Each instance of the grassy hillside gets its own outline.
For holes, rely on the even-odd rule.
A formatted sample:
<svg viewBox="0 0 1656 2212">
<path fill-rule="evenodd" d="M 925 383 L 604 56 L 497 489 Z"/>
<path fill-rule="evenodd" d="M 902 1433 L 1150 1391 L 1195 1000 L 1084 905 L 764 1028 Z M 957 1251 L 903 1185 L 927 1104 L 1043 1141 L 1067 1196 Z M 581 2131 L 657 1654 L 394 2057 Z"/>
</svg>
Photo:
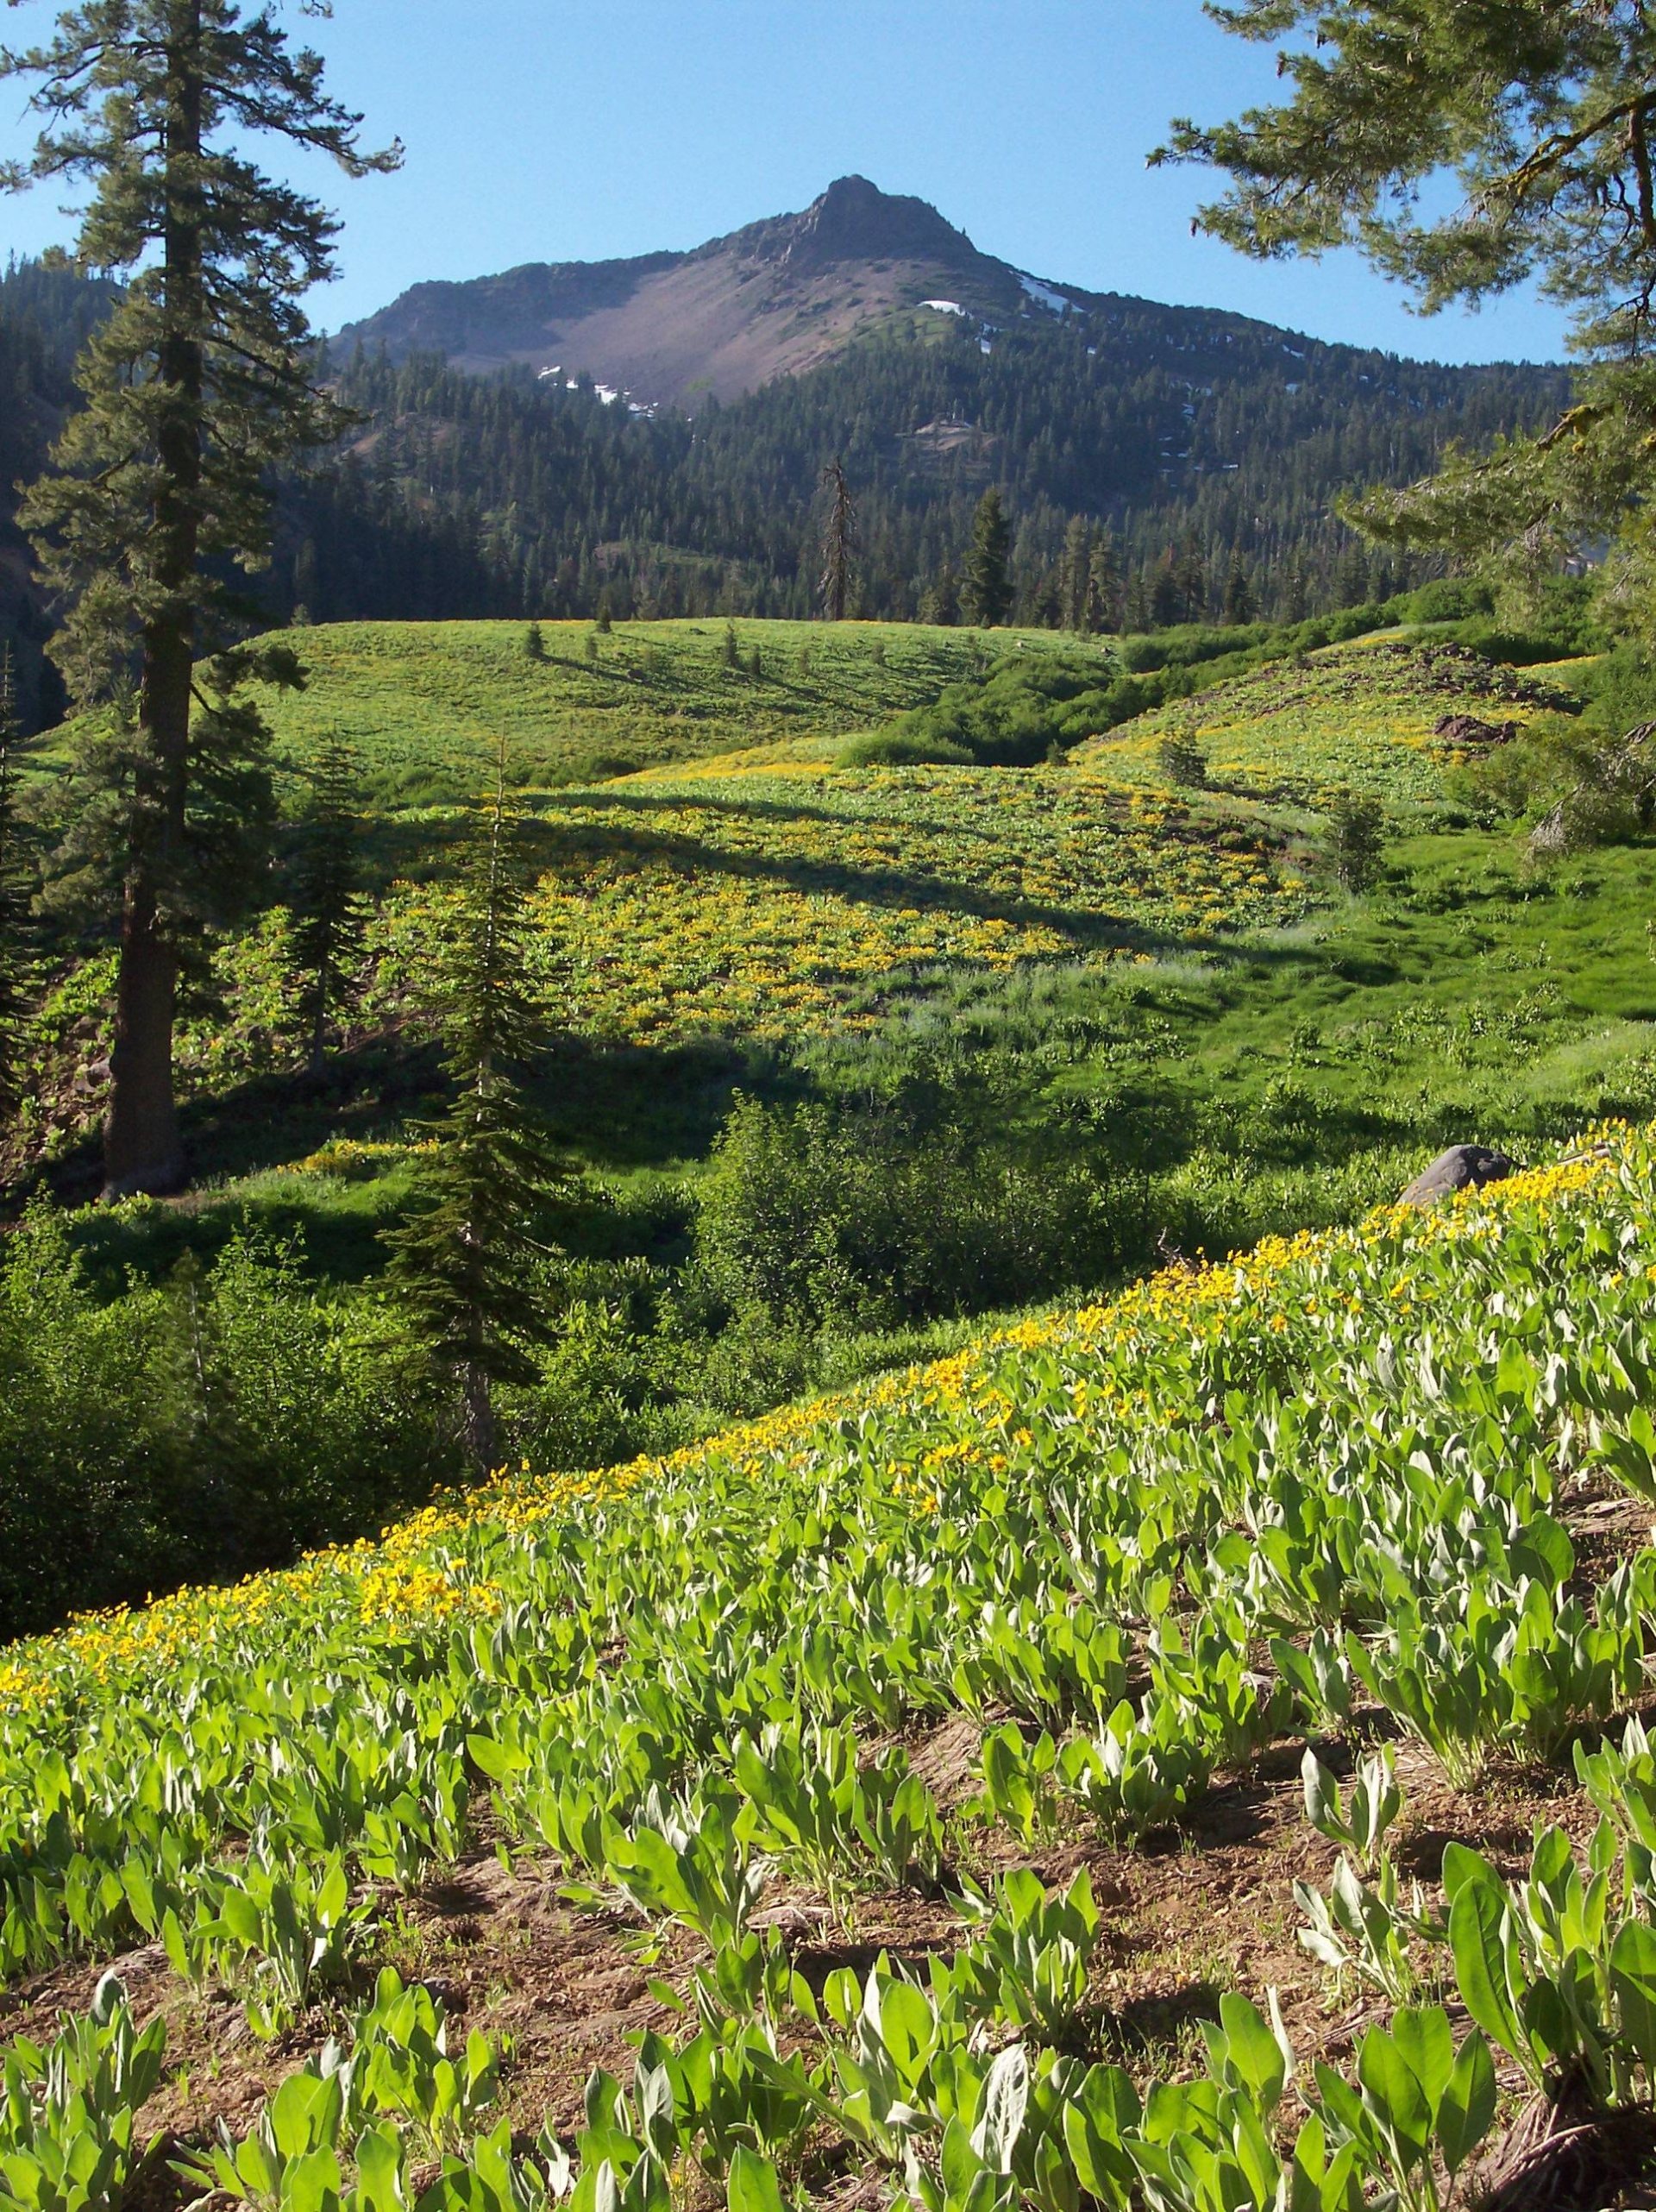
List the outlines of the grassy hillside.
<svg viewBox="0 0 1656 2212">
<path fill-rule="evenodd" d="M 1167 794 L 1126 795 L 1112 783 L 1064 770 L 843 770 L 807 763 L 653 779 L 535 804 L 528 840 L 543 886 L 535 909 L 545 929 L 546 981 L 579 1030 L 639 1040 L 722 1033 L 780 1040 L 841 1025 L 871 1028 L 916 970 L 1001 972 L 1038 962 L 1120 955 L 1295 919 L 1305 909 L 1305 884 L 1270 831 L 1224 830 Z M 421 940 L 432 927 L 423 895 L 393 902 L 388 926 Z"/>
<path fill-rule="evenodd" d="M 362 751 L 375 804 L 392 808 L 473 796 L 490 774 L 501 734 L 509 738 L 515 776 L 530 786 L 610 776 L 655 763 L 794 738 L 832 736 L 872 725 L 927 700 L 978 665 L 990 649 L 975 633 L 896 624 L 817 625 L 744 619 L 734 625 L 740 665 L 726 664 L 727 624 L 712 620 L 626 623 L 603 635 L 589 622 L 543 622 L 544 660 L 530 659 L 524 622 L 344 623 L 311 628 L 297 638 L 310 677 L 303 693 L 269 694 L 264 702 L 283 751 L 300 763 L 322 736 L 342 736 Z M 1054 652 L 1065 642 L 1050 631 L 996 633 L 994 648 Z"/>
<path fill-rule="evenodd" d="M 1068 1062 L 1065 1087 L 1112 1095 L 1150 1075 L 1204 1103 L 1283 1073 L 1325 1098 L 1325 1121 L 1357 1098 L 1402 1139 L 1436 1132 L 1454 1103 L 1521 1137 L 1546 1086 L 1532 1046 L 1571 1050 L 1609 1024 L 1651 1018 L 1635 853 L 1610 851 L 1550 877 L 1528 873 L 1506 835 L 1470 829 L 1451 785 L 1467 745 L 1432 734 L 1445 714 L 1520 725 L 1565 691 L 1556 671 L 1523 675 L 1456 653 L 1381 639 L 1261 669 L 1164 707 L 1038 769 L 848 767 L 837 757 L 844 733 L 958 677 L 977 648 L 950 632 L 743 625 L 778 676 L 725 669 L 720 625 L 636 625 L 603 638 L 595 673 L 555 625 L 545 663 L 526 659 L 517 625 L 351 625 L 307 636 L 308 689 L 273 702 L 285 755 L 299 767 L 324 732 L 348 737 L 367 764 L 362 860 L 376 899 L 353 1032 L 358 1058 L 397 1040 L 444 918 L 448 853 L 493 731 L 511 734 L 536 891 L 536 970 L 561 1028 L 595 1051 L 714 1046 L 753 1081 L 752 1051 L 838 1057 L 967 1030 Z M 216 952 L 213 990 L 184 1026 L 180 1059 L 200 1108 L 280 1068 L 298 990 L 281 908 Z M 71 1142 L 97 1110 L 100 1032 L 87 1018 L 111 987 L 108 958 L 77 967 L 48 1002 L 41 1110 Z M 1320 810 L 1345 787 L 1374 792 L 1408 837 L 1370 900 L 1353 903 L 1329 880 Z M 208 1164 L 266 1166 L 310 1153 L 326 1134 L 327 1097 L 239 1142 Z M 618 751 L 699 747 L 701 755 L 586 788 L 565 782 L 604 726 Z M 338 1101 L 342 1128 L 358 1136 L 394 1137 L 402 1113 L 376 1076 Z M 1167 738 L 1181 735 L 1207 756 L 1205 789 L 1168 782 Z M 561 1110 L 568 1134 L 603 1156 L 615 1099 L 593 1129 Z M 1500 1064 L 1508 1080 L 1487 1103 L 1458 1078 Z M 684 1129 L 667 1113 L 661 1159 L 683 1154 Z M 1052 638 L 1004 641 L 1045 653 Z M 1617 1032 L 1634 1061 L 1645 1040 Z"/>
<path fill-rule="evenodd" d="M 1485 663 L 1379 641 L 1259 671 L 1099 742 L 1031 768 L 857 765 L 843 729 L 678 760 L 597 785 L 526 785 L 517 840 L 533 872 L 525 964 L 555 1022 L 534 1088 L 570 1177 L 548 1195 L 531 1291 L 546 1333 L 501 1409 L 510 1454 L 564 1470 L 615 1461 L 955 1342 L 974 1318 L 1119 1285 L 1170 1249 L 1210 1254 L 1295 1226 L 1345 1222 L 1397 1191 L 1441 1145 L 1477 1140 L 1526 1159 L 1596 1115 L 1656 1113 L 1656 971 L 1649 958 L 1648 849 L 1636 840 L 1539 870 L 1462 787 L 1465 720 L 1522 723 L 1558 691 Z M 319 1077 L 303 1074 L 294 936 L 282 905 L 213 948 L 179 1039 L 198 1187 L 182 1203 L 75 1210 L 0 1251 L 0 1544 L 36 1568 L 0 1577 L 0 1623 L 43 1627 L 66 1608 L 278 1561 L 330 1535 L 367 1530 L 455 1472 L 453 1437 L 382 1294 L 387 1237 L 417 1199 L 430 1115 L 445 1096 L 427 1005 L 455 895 L 448 871 L 464 810 L 448 798 L 398 805 L 368 795 L 359 845 L 370 910 L 346 1031 Z M 114 960 L 105 952 L 69 967 L 49 995 L 29 1122 L 61 1197 L 90 1196 Z M 1353 896 L 1332 871 L 1328 808 L 1359 767 L 1389 832 L 1373 881 Z M 1026 698 L 1082 711 L 1045 661 Z M 706 676 L 693 638 L 682 653 L 686 684 Z M 81 1498 L 91 1501 L 77 1544 L 61 1536 Z"/>
<path fill-rule="evenodd" d="M 982 2203 L 1070 2212 L 1087 2196 L 1121 2211 L 1169 2176 L 1220 2175 L 1218 2203 L 1441 2203 L 1450 2174 L 1493 2178 L 1502 2139 L 1531 2089 L 1568 2091 L 1606 2194 L 1638 2165 L 1655 2066 L 1656 1906 L 1646 1845 L 1656 1767 L 1636 1725 L 1656 1612 L 1656 1448 L 1647 1401 L 1656 1305 L 1655 1133 L 1613 1126 L 1487 1194 L 1269 1245 L 1231 1266 L 1173 1269 L 1111 1304 L 1032 1319 L 942 1362 L 601 1477 L 508 1483 L 279 1575 L 191 1593 L 13 1650 L 0 1669 L 0 1936 L 14 2040 L 0 2137 L 8 2188 L 34 2204 L 65 2164 L 102 2164 L 103 2203 L 168 2207 L 214 2185 L 253 2203 L 532 2207 L 573 2178 L 575 2203 L 799 2202 Z"/>
</svg>

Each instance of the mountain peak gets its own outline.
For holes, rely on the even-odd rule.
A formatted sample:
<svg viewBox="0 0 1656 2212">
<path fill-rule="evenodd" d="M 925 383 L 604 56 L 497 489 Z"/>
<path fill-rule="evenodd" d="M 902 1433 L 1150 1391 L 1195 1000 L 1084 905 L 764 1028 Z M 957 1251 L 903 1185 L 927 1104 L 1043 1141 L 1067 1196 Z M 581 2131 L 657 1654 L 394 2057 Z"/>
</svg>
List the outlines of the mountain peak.
<svg viewBox="0 0 1656 2212">
<path fill-rule="evenodd" d="M 836 179 L 797 221 L 802 257 L 823 259 L 896 257 L 955 259 L 962 255 L 975 257 L 975 250 L 964 233 L 952 227 L 931 204 L 916 197 L 888 194 L 862 175 L 853 174 Z"/>
<path fill-rule="evenodd" d="M 731 250 L 746 259 L 771 263 L 782 262 L 796 271 L 822 269 L 838 262 L 887 260 L 924 261 L 949 267 L 976 264 L 982 258 L 965 234 L 951 226 L 932 205 L 917 197 L 888 194 L 868 179 L 855 173 L 837 178 L 802 212 L 762 220 L 700 249 L 703 254 Z"/>
</svg>

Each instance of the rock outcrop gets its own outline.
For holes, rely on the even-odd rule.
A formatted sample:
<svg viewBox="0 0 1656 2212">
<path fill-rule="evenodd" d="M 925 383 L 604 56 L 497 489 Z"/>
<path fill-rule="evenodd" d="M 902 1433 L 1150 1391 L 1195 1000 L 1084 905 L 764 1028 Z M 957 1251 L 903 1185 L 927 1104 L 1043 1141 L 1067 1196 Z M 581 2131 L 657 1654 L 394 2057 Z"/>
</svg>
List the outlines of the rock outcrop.
<svg viewBox="0 0 1656 2212">
<path fill-rule="evenodd" d="M 1424 1209 L 1461 1190 L 1496 1183 L 1515 1172 L 1515 1164 L 1505 1154 L 1479 1145 L 1464 1144 L 1450 1147 L 1432 1162 L 1402 1193 L 1400 1202 Z"/>
</svg>

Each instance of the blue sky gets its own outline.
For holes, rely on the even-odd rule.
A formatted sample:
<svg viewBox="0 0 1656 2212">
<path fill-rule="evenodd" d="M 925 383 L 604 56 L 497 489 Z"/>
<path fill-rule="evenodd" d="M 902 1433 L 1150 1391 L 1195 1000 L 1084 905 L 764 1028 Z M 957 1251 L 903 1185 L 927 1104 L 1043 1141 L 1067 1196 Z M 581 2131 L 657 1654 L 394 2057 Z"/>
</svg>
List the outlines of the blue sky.
<svg viewBox="0 0 1656 2212">
<path fill-rule="evenodd" d="M 837 175 L 860 171 L 887 190 L 925 197 L 984 248 L 1041 276 L 1173 302 L 1229 307 L 1327 337 L 1446 360 L 1559 357 L 1563 319 L 1533 298 L 1423 320 L 1352 255 L 1311 264 L 1254 265 L 1189 229 L 1205 180 L 1195 170 L 1145 171 L 1145 156 L 1176 112 L 1210 120 L 1272 94 L 1271 56 L 1220 32 L 1194 0 L 337 0 L 332 22 L 307 22 L 290 0 L 287 16 L 329 59 L 332 89 L 367 114 L 372 133 L 404 138 L 408 163 L 398 177 L 349 184 L 323 163 L 293 172 L 342 212 L 342 281 L 311 301 L 313 320 L 328 328 L 372 311 L 422 277 L 467 278 L 529 261 L 594 259 L 691 246 L 761 216 L 802 208 Z M 0 249 L 32 250 L 69 234 L 53 193 L 0 204 Z M 30 135 L 16 84 L 0 86 L 0 151 L 21 151 Z M 28 0 L 3 23 L 13 42 L 47 28 L 52 0 Z"/>
</svg>

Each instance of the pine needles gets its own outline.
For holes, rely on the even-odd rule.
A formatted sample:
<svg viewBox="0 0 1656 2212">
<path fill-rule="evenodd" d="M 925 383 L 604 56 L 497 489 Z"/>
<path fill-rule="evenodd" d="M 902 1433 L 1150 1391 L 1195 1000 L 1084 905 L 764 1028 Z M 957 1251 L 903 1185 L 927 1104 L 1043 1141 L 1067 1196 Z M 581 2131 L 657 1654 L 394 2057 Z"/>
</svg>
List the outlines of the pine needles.
<svg viewBox="0 0 1656 2212">
<path fill-rule="evenodd" d="M 532 1267 L 546 1249 L 535 1230 L 549 1188 L 562 1174 L 524 1080 L 548 1043 L 542 1009 L 524 980 L 529 933 L 505 800 L 505 750 L 502 745 L 492 799 L 478 814 L 463 861 L 458 924 L 439 965 L 434 1005 L 442 1036 L 444 1068 L 454 1086 L 453 1103 L 431 1128 L 437 1141 L 422 1176 L 412 1216 L 392 1238 L 391 1289 L 436 1368 L 458 1388 L 464 1446 L 479 1472 L 493 1467 L 496 1442 L 493 1386 L 536 1379 L 529 1348 L 542 1332 L 542 1317 L 531 1288 Z"/>
</svg>

